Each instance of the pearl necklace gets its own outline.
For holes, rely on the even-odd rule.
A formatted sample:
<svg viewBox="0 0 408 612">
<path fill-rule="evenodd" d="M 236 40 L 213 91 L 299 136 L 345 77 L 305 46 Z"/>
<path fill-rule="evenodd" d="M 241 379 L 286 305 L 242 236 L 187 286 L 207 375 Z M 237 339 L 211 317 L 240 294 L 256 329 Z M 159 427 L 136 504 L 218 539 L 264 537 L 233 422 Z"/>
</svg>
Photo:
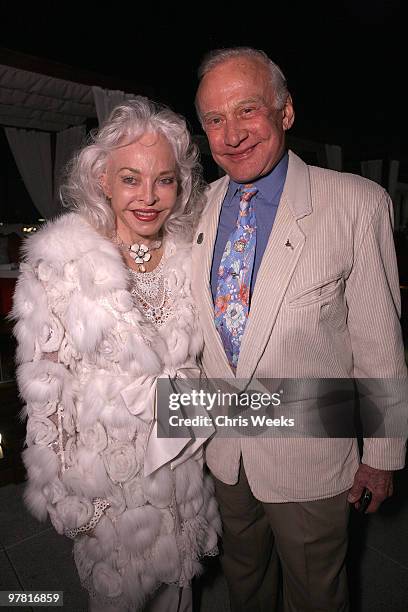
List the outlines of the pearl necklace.
<svg viewBox="0 0 408 612">
<path fill-rule="evenodd" d="M 146 272 L 146 268 L 144 264 L 148 262 L 151 258 L 151 251 L 156 250 L 160 248 L 162 243 L 160 239 L 153 242 L 148 246 L 143 243 L 136 243 L 129 245 L 123 242 L 117 234 L 114 240 L 122 250 L 128 253 L 131 258 L 138 264 L 138 268 L 140 272 L 144 273 Z"/>
</svg>

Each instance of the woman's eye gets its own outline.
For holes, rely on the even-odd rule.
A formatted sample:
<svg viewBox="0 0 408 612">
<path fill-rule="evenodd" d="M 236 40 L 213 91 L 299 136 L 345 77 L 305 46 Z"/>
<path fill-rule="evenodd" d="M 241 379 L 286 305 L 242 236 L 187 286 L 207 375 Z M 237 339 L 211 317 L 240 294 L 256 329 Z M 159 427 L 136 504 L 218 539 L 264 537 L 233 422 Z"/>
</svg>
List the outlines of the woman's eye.
<svg viewBox="0 0 408 612">
<path fill-rule="evenodd" d="M 128 185 L 133 185 L 137 184 L 137 181 L 135 177 L 130 175 L 131 176 L 123 176 L 122 178 L 122 182 Z"/>
<path fill-rule="evenodd" d="M 160 179 L 160 184 L 166 185 L 170 185 L 174 184 L 176 180 L 175 177 L 167 177 Z"/>
</svg>

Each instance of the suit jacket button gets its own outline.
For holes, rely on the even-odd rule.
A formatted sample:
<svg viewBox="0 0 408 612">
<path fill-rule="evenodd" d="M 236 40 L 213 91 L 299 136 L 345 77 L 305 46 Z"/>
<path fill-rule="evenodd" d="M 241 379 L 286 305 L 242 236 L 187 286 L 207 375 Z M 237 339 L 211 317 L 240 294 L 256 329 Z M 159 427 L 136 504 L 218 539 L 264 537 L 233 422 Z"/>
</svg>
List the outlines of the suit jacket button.
<svg viewBox="0 0 408 612">
<path fill-rule="evenodd" d="M 203 241 L 204 236 L 203 233 L 199 233 L 197 239 L 197 244 L 201 244 Z"/>
</svg>

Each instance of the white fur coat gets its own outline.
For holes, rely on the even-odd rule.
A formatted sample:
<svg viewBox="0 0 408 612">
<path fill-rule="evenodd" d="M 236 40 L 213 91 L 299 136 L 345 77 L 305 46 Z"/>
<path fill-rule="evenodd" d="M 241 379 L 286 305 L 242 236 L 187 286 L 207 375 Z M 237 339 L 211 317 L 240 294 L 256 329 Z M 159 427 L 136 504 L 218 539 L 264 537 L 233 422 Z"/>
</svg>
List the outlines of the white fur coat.
<svg viewBox="0 0 408 612">
<path fill-rule="evenodd" d="M 26 501 L 33 514 L 43 521 L 48 514 L 58 533 L 87 524 L 94 514 L 93 497 L 103 498 L 110 504 L 90 536 L 86 534 L 75 537 L 74 554 L 81 581 L 101 603 L 111 602 L 119 609 L 139 609 L 150 594 L 162 583 L 187 583 L 199 569 L 198 557 L 215 550 L 220 526 L 211 485 L 195 455 L 179 463 L 173 470 L 169 461 L 148 475 L 143 470 L 146 448 L 152 435 L 153 399 L 150 393 L 151 380 L 163 373 L 174 375 L 178 369 L 194 364 L 201 342 L 189 288 L 189 255 L 185 247 L 171 243 L 166 245 L 165 279 L 175 298 L 175 312 L 160 332 L 145 320 L 129 291 L 129 275 L 118 247 L 99 234 L 77 214 L 69 213 L 51 222 L 27 241 L 24 261 L 15 294 L 13 311 L 17 341 L 18 381 L 21 394 L 26 402 L 27 442 L 24 459 L 28 474 Z M 140 407 L 128 397 L 142 397 L 151 402 L 149 418 L 139 418 Z M 125 394 L 125 389 L 135 387 L 135 381 L 146 382 L 146 392 Z"/>
</svg>

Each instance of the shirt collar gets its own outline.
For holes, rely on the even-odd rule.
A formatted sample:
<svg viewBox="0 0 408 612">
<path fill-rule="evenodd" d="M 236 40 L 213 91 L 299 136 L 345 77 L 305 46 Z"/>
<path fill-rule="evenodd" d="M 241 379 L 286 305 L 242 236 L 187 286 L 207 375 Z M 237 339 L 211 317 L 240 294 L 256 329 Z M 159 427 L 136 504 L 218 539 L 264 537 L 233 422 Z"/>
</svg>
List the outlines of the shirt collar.
<svg viewBox="0 0 408 612">
<path fill-rule="evenodd" d="M 286 151 L 282 158 L 269 174 L 257 180 L 252 183 L 259 191 L 265 200 L 272 201 L 278 192 L 282 190 L 286 177 L 288 166 L 288 154 Z M 224 205 L 231 206 L 235 195 L 236 195 L 242 184 L 230 179 L 228 189 L 224 201 Z"/>
</svg>

